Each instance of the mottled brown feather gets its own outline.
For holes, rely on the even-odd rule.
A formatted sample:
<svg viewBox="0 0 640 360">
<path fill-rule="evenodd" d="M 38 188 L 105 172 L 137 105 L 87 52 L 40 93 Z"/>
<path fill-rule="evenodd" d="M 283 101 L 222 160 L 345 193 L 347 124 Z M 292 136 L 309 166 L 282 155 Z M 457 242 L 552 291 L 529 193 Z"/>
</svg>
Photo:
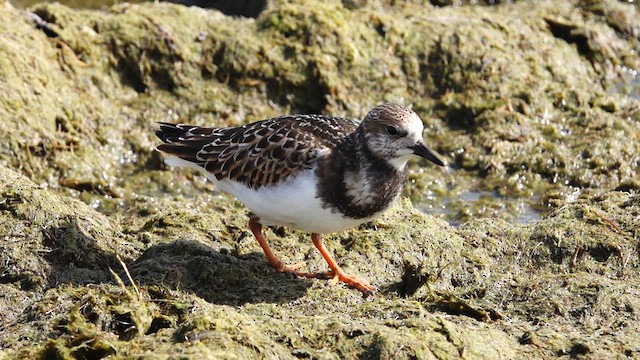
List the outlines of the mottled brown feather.
<svg viewBox="0 0 640 360">
<path fill-rule="evenodd" d="M 158 145 L 158 150 L 196 164 L 210 172 L 219 180 L 235 180 L 255 189 L 265 186 L 272 186 L 284 181 L 305 169 L 310 169 L 322 151 L 333 149 L 358 127 L 358 122 L 341 118 L 318 115 L 286 115 L 236 127 L 218 128 L 193 126 L 180 124 L 160 123 L 160 129 L 155 133 L 165 144 Z"/>
</svg>

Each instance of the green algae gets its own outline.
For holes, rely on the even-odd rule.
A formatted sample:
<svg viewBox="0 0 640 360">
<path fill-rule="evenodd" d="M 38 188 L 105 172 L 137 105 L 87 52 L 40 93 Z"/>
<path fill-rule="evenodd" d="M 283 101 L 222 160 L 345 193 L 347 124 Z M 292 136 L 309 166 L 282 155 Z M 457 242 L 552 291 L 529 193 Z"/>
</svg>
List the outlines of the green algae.
<svg viewBox="0 0 640 360">
<path fill-rule="evenodd" d="M 1 297 L 0 345 L 9 357 L 73 358 L 130 357 L 507 358 L 637 356 L 638 298 L 638 143 L 637 101 L 608 93 L 608 79 L 617 77 L 622 66 L 637 68 L 636 9 L 616 1 L 520 2 L 492 7 L 433 7 L 417 3 L 363 4 L 347 8 L 335 1 L 302 6 L 300 2 L 275 2 L 257 19 L 235 19 L 210 11 L 167 4 L 117 5 L 103 11 L 74 10 L 58 4 L 41 4 L 30 9 L 48 23 L 49 33 L 36 28 L 26 14 L 1 1 L 0 50 L 16 57 L 0 57 L 1 115 L 0 173 Z M 167 172 L 154 148 L 155 121 L 168 121 L 215 125 L 235 125 L 286 112 L 318 112 L 357 117 L 382 100 L 411 103 L 424 120 L 430 144 L 448 158 L 451 169 L 446 173 L 415 160 L 407 194 L 438 207 L 468 190 L 497 193 L 468 210 L 458 201 L 459 230 L 416 210 L 406 198 L 380 219 L 348 232 L 326 236 L 327 246 L 345 269 L 381 287 L 377 297 L 365 301 L 355 291 L 320 280 L 297 279 L 271 271 L 246 225 L 247 212 L 234 198 L 220 193 L 199 174 L 181 170 Z M 306 261 L 308 270 L 323 271 L 327 267 L 305 234 L 276 228 L 265 232 L 276 253 L 288 262 Z M 505 220 L 505 198 L 526 199 L 548 211 L 542 220 L 521 226 Z"/>
<path fill-rule="evenodd" d="M 504 308 L 497 310 L 527 323 L 522 330 L 536 333 L 549 324 L 570 324 L 570 330 L 556 338 L 537 339 L 537 345 L 546 349 L 548 355 L 565 353 L 581 339 L 590 341 L 589 352 L 594 357 L 605 356 L 594 343 L 604 343 L 635 354 L 637 350 L 632 339 L 635 335 L 634 325 L 626 326 L 638 319 L 637 307 L 638 279 L 633 275 L 629 277 L 628 270 L 638 267 L 638 196 L 619 192 L 613 192 L 568 204 L 556 210 L 540 222 L 518 227 L 502 222 L 479 220 L 462 225 L 460 231 L 465 240 L 475 245 L 470 257 L 476 269 L 468 274 L 476 285 L 467 286 L 468 291 L 493 304 L 503 304 Z M 602 336 L 596 329 L 615 332 L 617 337 L 610 339 Z M 595 318 L 616 319 L 605 324 Z M 477 287 L 479 279 L 485 286 Z M 490 241 L 490 246 L 483 242 Z"/>
<path fill-rule="evenodd" d="M 151 17 L 147 6 L 119 5 L 94 17 L 95 12 L 72 10 L 57 4 L 33 8 L 56 32 L 63 64 L 73 75 L 59 80 L 82 82 L 82 88 L 96 100 L 89 102 L 71 101 L 78 108 L 53 117 L 60 136 L 50 137 L 51 130 L 35 127 L 43 140 L 28 147 L 40 155 L 32 166 L 50 172 L 46 164 L 55 162 L 58 173 L 33 173 L 51 183 L 61 182 L 64 188 L 89 189 L 111 196 L 120 196 L 127 186 L 118 181 L 151 156 L 150 122 L 163 118 L 212 123 L 235 124 L 284 112 L 319 112 L 358 117 L 381 100 L 410 101 L 424 118 L 432 145 L 449 159 L 465 182 L 435 180 L 443 175 L 432 168 L 415 174 L 417 183 L 456 188 L 472 182 L 473 173 L 487 178 L 470 190 L 494 191 L 501 196 L 539 199 L 527 206 L 538 208 L 546 205 L 544 191 L 571 192 L 571 187 L 637 189 L 637 141 L 626 141 L 639 135 L 634 101 L 607 94 L 607 79 L 617 76 L 616 70 L 622 65 L 633 68 L 637 62 L 637 44 L 626 40 L 630 28 L 619 37 L 611 31 L 612 21 L 598 21 L 634 8 L 610 2 L 582 2 L 585 13 L 572 12 L 569 4 L 540 3 L 542 17 L 520 18 L 509 16 L 520 9 L 529 10 L 530 2 L 494 7 L 442 7 L 433 15 L 416 4 L 394 5 L 385 13 L 366 6 L 347 11 L 338 1 L 303 8 L 293 3 L 274 3 L 257 19 L 233 19 L 220 14 L 167 5 L 155 6 Z M 123 138 L 107 124 L 122 116 L 128 119 L 124 127 L 134 131 Z M 99 105 L 102 93 L 123 100 L 118 112 Z M 85 146 L 78 138 L 88 136 L 104 146 Z M 414 199 L 425 200 L 422 190 L 410 193 Z M 611 49 L 596 56 L 591 53 L 606 46 Z M 17 141 L 14 152 L 27 154 Z M 152 90 L 154 97 L 134 96 Z M 625 23 L 631 23 L 635 17 L 629 11 Z M 81 118 L 74 114 L 102 114 Z M 579 32 L 585 39 L 570 38 Z M 60 108 L 54 101 L 49 107 Z"/>
<path fill-rule="evenodd" d="M 115 260 L 116 253 L 126 258 L 131 256 L 135 247 L 131 242 L 119 237 L 118 226 L 110 219 L 96 212 L 85 204 L 75 199 L 63 197 L 46 189 L 40 188 L 21 175 L 3 166 L 0 175 L 1 220 L 2 232 L 5 239 L 2 245 L 2 285 L 10 293 L 19 290 L 28 298 L 37 298 L 39 292 L 60 283 L 87 283 L 104 281 L 110 279 L 108 268 L 117 264 Z M 13 320 L 27 304 L 26 302 L 13 303 L 16 299 L 9 297 L 11 300 L 2 304 L 5 324 Z"/>
</svg>

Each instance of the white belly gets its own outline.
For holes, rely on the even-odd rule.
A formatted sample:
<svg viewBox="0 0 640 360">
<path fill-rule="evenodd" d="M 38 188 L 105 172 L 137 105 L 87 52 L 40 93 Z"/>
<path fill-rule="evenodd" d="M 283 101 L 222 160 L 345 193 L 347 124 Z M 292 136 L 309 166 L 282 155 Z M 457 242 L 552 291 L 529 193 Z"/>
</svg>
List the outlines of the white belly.
<svg viewBox="0 0 640 360">
<path fill-rule="evenodd" d="M 231 181 L 213 181 L 223 190 L 234 195 L 249 209 L 260 218 L 260 222 L 265 225 L 279 225 L 314 233 L 324 233 L 337 232 L 354 227 L 370 219 L 355 219 L 345 218 L 341 213 L 322 207 L 320 199 L 316 197 L 316 182 L 313 170 L 308 170 L 283 184 L 276 187 L 262 187 L 257 190 L 249 189 L 237 182 Z"/>
<path fill-rule="evenodd" d="M 341 231 L 357 226 L 378 216 L 378 213 L 368 218 L 358 219 L 345 218 L 341 213 L 322 207 L 321 201 L 316 195 L 316 180 L 313 168 L 304 172 L 282 184 L 274 187 L 262 187 L 256 190 L 247 187 L 239 182 L 227 180 L 219 181 L 210 173 L 204 172 L 208 179 L 221 189 L 235 196 L 260 219 L 260 223 L 267 225 L 278 225 L 313 233 L 328 233 Z M 186 161 L 175 158 L 170 158 L 165 161 L 171 166 L 186 166 L 203 170 L 202 168 Z"/>
</svg>

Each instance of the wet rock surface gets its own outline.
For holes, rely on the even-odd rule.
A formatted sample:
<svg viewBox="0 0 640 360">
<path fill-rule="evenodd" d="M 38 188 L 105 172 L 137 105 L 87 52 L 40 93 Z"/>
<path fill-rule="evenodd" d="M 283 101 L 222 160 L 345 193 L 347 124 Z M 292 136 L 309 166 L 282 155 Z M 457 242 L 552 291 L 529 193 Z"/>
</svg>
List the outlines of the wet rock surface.
<svg viewBox="0 0 640 360">
<path fill-rule="evenodd" d="M 463 6 L 378 2 L 270 2 L 256 19 L 225 16 L 217 11 L 163 3 L 121 4 L 100 10 L 72 9 L 59 4 L 41 4 L 22 11 L 1 0 L 0 43 L 0 229 L 0 345 L 7 357 L 75 358 L 130 357 L 154 354 L 173 356 L 355 358 L 507 358 L 640 356 L 637 333 L 640 322 L 640 202 L 638 172 L 640 157 L 639 101 L 617 90 L 630 69 L 638 69 L 638 10 L 633 4 L 615 1 L 524 1 L 493 6 Z M 185 170 L 168 171 L 154 150 L 156 121 L 232 126 L 284 113 L 315 112 L 358 118 L 382 100 L 410 103 L 425 121 L 427 142 L 449 161 L 448 171 L 415 161 L 405 198 L 380 219 L 353 230 L 327 236 L 326 244 L 346 270 L 368 279 L 382 289 L 373 299 L 365 300 L 355 291 L 320 280 L 297 279 L 273 272 L 246 226 L 247 212 L 237 200 L 218 191 L 199 174 Z M 306 234 L 276 227 L 265 233 L 275 251 L 289 262 L 306 261 L 310 270 L 321 271 L 327 267 Z M 514 222 L 523 203 L 542 211 L 542 219 L 522 225 Z M 411 200 L 433 210 L 445 207 L 458 227 L 416 209 Z M 458 198 L 467 191 L 485 191 L 496 195 L 470 204 Z"/>
</svg>

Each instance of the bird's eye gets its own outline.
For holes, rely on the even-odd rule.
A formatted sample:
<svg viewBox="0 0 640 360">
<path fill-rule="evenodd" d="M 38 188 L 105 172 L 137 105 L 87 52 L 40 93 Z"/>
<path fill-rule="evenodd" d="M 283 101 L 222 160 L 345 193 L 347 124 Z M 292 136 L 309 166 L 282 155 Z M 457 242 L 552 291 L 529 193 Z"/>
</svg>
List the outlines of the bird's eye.
<svg viewBox="0 0 640 360">
<path fill-rule="evenodd" d="M 395 126 L 391 125 L 388 125 L 386 128 L 387 133 L 392 136 L 396 136 L 398 134 L 398 130 Z"/>
</svg>

